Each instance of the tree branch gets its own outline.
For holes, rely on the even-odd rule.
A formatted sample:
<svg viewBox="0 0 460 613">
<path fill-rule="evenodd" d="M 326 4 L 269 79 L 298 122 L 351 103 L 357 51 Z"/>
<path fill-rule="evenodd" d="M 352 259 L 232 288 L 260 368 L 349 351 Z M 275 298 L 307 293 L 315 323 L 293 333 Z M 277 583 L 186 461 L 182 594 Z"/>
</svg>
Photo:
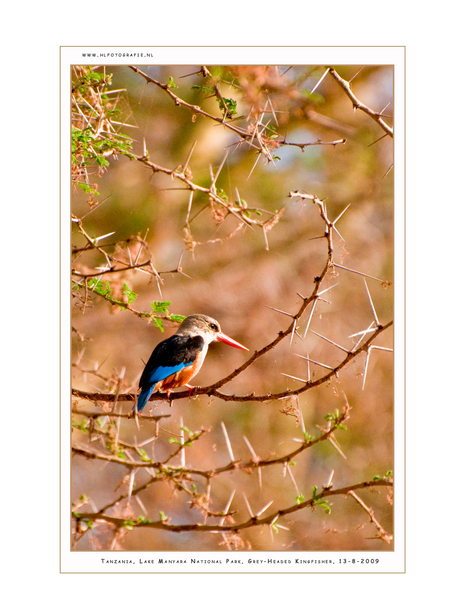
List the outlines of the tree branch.
<svg viewBox="0 0 460 613">
<path fill-rule="evenodd" d="M 177 533 L 189 531 L 200 532 L 236 532 L 256 526 L 271 525 L 280 518 L 291 514 L 309 507 L 312 508 L 318 505 L 318 501 L 330 496 L 347 495 L 352 491 L 384 486 L 384 487 L 393 486 L 393 478 L 380 478 L 337 489 L 325 488 L 313 498 L 298 504 L 279 510 L 264 518 L 256 516 L 238 524 L 229 525 L 185 524 L 180 525 L 167 523 L 168 520 L 158 521 L 153 521 L 142 519 L 126 519 L 98 513 L 74 512 L 73 514 L 77 521 L 99 521 L 109 523 L 119 528 L 128 527 L 141 527 L 168 531 Z"/>
<path fill-rule="evenodd" d="M 379 124 L 382 129 L 390 136 L 393 138 L 393 130 L 382 118 L 381 113 L 375 112 L 359 100 L 352 91 L 350 83 L 338 75 L 334 68 L 329 67 L 329 74 L 332 76 L 345 92 L 352 103 L 354 108 L 362 111 L 368 115 Z"/>
</svg>

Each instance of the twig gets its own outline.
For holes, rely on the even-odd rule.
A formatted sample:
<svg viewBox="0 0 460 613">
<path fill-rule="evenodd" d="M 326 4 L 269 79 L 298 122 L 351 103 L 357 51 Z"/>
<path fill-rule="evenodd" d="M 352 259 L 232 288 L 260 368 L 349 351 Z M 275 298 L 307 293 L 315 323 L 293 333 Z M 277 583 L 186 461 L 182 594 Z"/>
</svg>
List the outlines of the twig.
<svg viewBox="0 0 460 613">
<path fill-rule="evenodd" d="M 350 83 L 338 75 L 338 73 L 331 67 L 329 67 L 329 73 L 339 84 L 345 92 L 353 104 L 353 108 L 361 110 L 367 114 L 380 125 L 387 135 L 393 137 L 393 129 L 384 122 L 382 118 L 382 114 L 374 111 L 364 104 L 356 97 L 352 91 Z"/>
<path fill-rule="evenodd" d="M 353 491 L 349 491 L 348 495 L 352 496 L 365 511 L 369 515 L 371 523 L 375 525 L 380 535 L 380 538 L 387 543 L 390 544 L 393 539 L 392 535 L 385 530 L 377 520 L 375 517 L 374 511 L 364 503 L 364 501 Z"/>
<path fill-rule="evenodd" d="M 184 532 L 236 532 L 256 526 L 270 525 L 280 517 L 286 516 L 309 507 L 315 507 L 318 500 L 328 497 L 342 495 L 349 495 L 352 491 L 383 486 L 387 487 L 393 485 L 393 481 L 390 477 L 363 482 L 339 489 L 326 489 L 319 493 L 315 497 L 289 507 L 281 509 L 264 518 L 252 516 L 252 512 L 247 501 L 250 519 L 241 523 L 229 525 L 185 524 L 176 525 L 162 521 L 139 520 L 135 518 L 130 519 L 111 516 L 103 514 L 82 512 L 74 513 L 74 517 L 79 521 L 89 520 L 109 523 L 121 528 L 128 526 L 135 526 L 140 528 L 157 529 L 175 533 Z"/>
</svg>

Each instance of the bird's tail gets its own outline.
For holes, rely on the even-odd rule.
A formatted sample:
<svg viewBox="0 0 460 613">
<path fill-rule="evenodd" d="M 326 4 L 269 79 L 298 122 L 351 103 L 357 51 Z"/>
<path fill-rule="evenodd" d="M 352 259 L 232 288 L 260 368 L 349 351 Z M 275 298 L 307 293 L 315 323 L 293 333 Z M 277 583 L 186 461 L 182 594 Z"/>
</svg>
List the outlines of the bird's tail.
<svg viewBox="0 0 460 613">
<path fill-rule="evenodd" d="M 142 411 L 148 400 L 153 391 L 154 386 L 149 386 L 149 387 L 142 390 L 137 399 L 137 410 L 138 412 Z"/>
</svg>

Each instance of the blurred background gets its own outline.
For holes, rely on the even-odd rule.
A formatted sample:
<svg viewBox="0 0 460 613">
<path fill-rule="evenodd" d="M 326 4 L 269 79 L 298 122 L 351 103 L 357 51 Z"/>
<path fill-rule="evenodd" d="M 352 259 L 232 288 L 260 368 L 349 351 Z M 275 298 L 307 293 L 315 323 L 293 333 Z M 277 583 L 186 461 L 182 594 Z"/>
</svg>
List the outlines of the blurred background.
<svg viewBox="0 0 460 613">
<path fill-rule="evenodd" d="M 88 168 L 88 178 L 99 194 L 89 194 L 78 187 L 72 192 L 72 211 L 92 238 L 112 234 L 98 243 L 124 261 L 136 258 L 140 244 L 132 238 L 144 237 L 160 279 L 135 269 L 101 276 L 111 284 L 113 296 L 122 300 L 123 282 L 138 295 L 133 305 L 138 311 L 150 311 L 152 301 L 171 301 L 171 314 L 204 313 L 218 319 L 224 332 L 253 351 L 261 349 L 291 324 L 290 318 L 267 307 L 294 314 L 311 291 L 328 258 L 323 223 L 315 205 L 288 197 L 293 190 L 308 192 L 325 200 L 330 220 L 350 206 L 336 226 L 343 240 L 334 236 L 334 262 L 373 277 L 366 280 L 379 321 L 385 324 L 393 318 L 393 142 L 369 116 L 354 108 L 338 83 L 327 74 L 315 90 L 326 69 L 321 66 L 263 66 L 206 67 L 211 74 L 205 79 L 198 66 L 139 66 L 142 71 L 161 83 L 174 83 L 173 94 L 219 118 L 219 101 L 202 86 L 217 82 L 222 98 L 236 101 L 235 125 L 248 129 L 259 120 L 279 135 L 273 141 L 303 144 L 347 139 L 339 145 L 273 146 L 271 162 L 227 128 L 178 104 L 163 90 L 126 66 L 97 66 L 92 70 L 112 75 L 109 97 L 122 133 L 133 139 L 133 153 L 139 156 L 147 149 L 150 161 L 172 171 L 184 164 L 193 148 L 188 165 L 193 182 L 206 187 L 225 158 L 216 186 L 231 201 L 244 200 L 248 207 L 283 215 L 267 234 L 268 249 L 260 227 L 238 229 L 238 220 L 210 207 L 207 195 L 195 193 L 189 212 L 190 194 L 179 182 L 124 155 L 107 156 L 108 169 Z M 289 471 L 277 464 L 252 473 L 225 472 L 211 480 L 211 510 L 222 511 L 231 497 L 237 524 L 251 517 L 246 500 L 254 514 L 272 501 L 267 513 L 294 505 L 298 494 L 310 499 L 313 485 L 321 489 L 332 476 L 335 489 L 383 475 L 393 468 L 393 353 L 375 350 L 371 354 L 363 391 L 364 354 L 358 357 L 327 384 L 298 396 L 305 429 L 315 437 L 326 424 L 323 417 L 348 403 L 352 408 L 346 429 L 336 434 L 341 453 L 327 440 L 299 454 Z M 374 538 L 377 531 L 362 508 L 347 496 L 329 499 L 330 515 L 320 508 L 301 510 L 279 521 L 289 530 L 271 531 L 268 527 L 244 530 L 239 543 L 229 543 L 217 534 L 139 529 L 128 532 L 114 544 L 111 527 L 100 527 L 79 536 L 74 549 L 120 549 L 146 551 L 215 551 L 227 547 L 277 551 L 310 550 L 389 550 L 394 546 Z M 148 404 L 155 414 L 171 414 L 160 422 L 159 436 L 144 447 L 158 462 L 168 457 L 173 448 L 168 439 L 179 434 L 182 423 L 193 432 L 203 427 L 211 430 L 185 452 L 186 467 L 205 470 L 226 466 L 230 459 L 221 423 L 225 424 L 235 458 L 245 461 L 253 457 L 245 438 L 260 458 L 279 457 L 298 447 L 303 434 L 296 418 L 285 413 L 287 401 L 233 403 L 202 397 Z M 82 289 L 75 296 L 72 316 L 73 388 L 86 391 L 111 391 L 122 375 L 122 392 L 135 392 L 144 365 L 156 344 L 174 332 L 174 324 L 165 321 L 165 332 L 142 318 Z M 283 373 L 307 380 L 307 364 L 297 353 L 333 367 L 343 359 L 343 351 L 310 332 L 303 338 L 311 308 L 302 317 L 298 335 L 284 340 L 221 390 L 226 394 L 275 393 L 301 386 Z M 358 339 L 349 337 L 371 325 L 373 314 L 362 276 L 336 267 L 320 288 L 333 287 L 316 306 L 309 328 L 349 350 Z M 128 490 L 126 467 L 74 457 L 72 463 L 72 503 L 85 495 L 93 512 L 113 502 Z M 173 524 L 203 522 L 201 510 L 190 507 L 187 497 L 164 482 L 153 484 L 128 503 L 126 498 L 106 512 L 123 516 L 143 515 L 156 521 L 162 511 Z M 386 122 L 393 125 L 393 70 L 391 66 L 335 66 L 341 77 L 352 81 L 354 95 L 375 111 L 385 110 Z M 247 354 L 215 342 L 193 384 L 207 386 L 232 372 L 247 359 Z M 81 252 L 87 241 L 73 223 L 73 268 L 85 274 L 105 265 L 104 255 L 94 249 Z M 393 508 L 386 488 L 357 492 L 388 532 L 392 532 Z M 155 437 L 155 424 L 122 419 L 118 438 L 136 445 Z M 75 431 L 75 442 L 106 451 L 103 439 L 91 441 L 87 432 Z M 379 336 L 376 345 L 391 349 L 394 334 L 391 328 Z M 325 367 L 310 365 L 312 379 L 328 373 Z M 136 487 L 150 480 L 145 470 L 135 473 Z M 94 404 L 78 399 L 73 407 L 93 411 Z M 196 490 L 206 493 L 206 481 L 196 477 Z M 128 413 L 133 405 L 125 401 L 116 407 Z"/>
</svg>

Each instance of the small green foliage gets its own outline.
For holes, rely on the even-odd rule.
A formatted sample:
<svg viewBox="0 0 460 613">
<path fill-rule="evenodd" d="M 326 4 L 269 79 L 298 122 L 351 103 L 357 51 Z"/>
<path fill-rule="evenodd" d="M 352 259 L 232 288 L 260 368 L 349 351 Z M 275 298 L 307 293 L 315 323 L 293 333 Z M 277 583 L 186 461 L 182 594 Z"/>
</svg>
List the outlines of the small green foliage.
<svg viewBox="0 0 460 613">
<path fill-rule="evenodd" d="M 80 424 L 72 420 L 72 427 L 80 430 L 84 433 L 86 433 L 88 430 L 87 426 L 88 422 L 88 420 L 87 419 L 83 419 L 83 420 Z"/>
<path fill-rule="evenodd" d="M 224 115 L 228 115 L 232 117 L 237 114 L 237 103 L 234 99 L 221 97 L 223 99 L 218 98 L 218 102 L 220 110 L 224 112 Z"/>
<path fill-rule="evenodd" d="M 380 480 L 386 478 L 392 478 L 393 476 L 393 472 L 392 470 L 388 470 L 385 474 L 384 478 L 379 475 L 372 476 L 374 481 Z"/>
<path fill-rule="evenodd" d="M 222 199 L 223 201 L 228 202 L 229 200 L 229 199 L 226 193 L 223 189 L 218 189 L 217 192 L 218 197 Z"/>
<path fill-rule="evenodd" d="M 278 135 L 277 131 L 271 126 L 268 124 L 269 125 L 265 126 L 265 132 L 267 137 L 270 138 L 276 138 Z"/>
<path fill-rule="evenodd" d="M 110 74 L 104 75 L 103 73 L 99 73 L 95 72 L 88 68 L 87 71 L 80 75 L 77 81 L 72 81 L 72 91 L 80 93 L 83 97 L 87 93 L 89 88 L 97 89 L 97 88 L 110 86 L 111 84 L 112 75 Z"/>
<path fill-rule="evenodd" d="M 215 93 L 214 87 L 213 87 L 206 85 L 202 85 L 194 84 L 196 85 L 192 85 L 191 89 L 194 89 L 202 92 L 206 95 L 211 95 Z"/>
<path fill-rule="evenodd" d="M 78 512 L 74 511 L 72 511 L 72 514 L 77 520 L 82 522 L 85 523 L 90 531 L 93 527 L 93 523 L 91 519 L 82 519 L 82 514 Z"/>
<path fill-rule="evenodd" d="M 159 511 L 160 520 L 161 522 L 165 522 L 168 521 L 168 517 L 167 516 L 163 511 Z"/>
<path fill-rule="evenodd" d="M 325 419 L 326 421 L 331 422 L 332 422 L 332 425 L 341 430 L 347 430 L 347 427 L 342 423 L 341 422 L 342 416 L 339 410 L 340 409 L 336 409 L 334 413 L 330 413 L 326 414 Z"/>
<path fill-rule="evenodd" d="M 168 83 L 168 88 L 178 88 L 178 87 L 175 83 L 172 76 L 170 76 Z"/>
<path fill-rule="evenodd" d="M 100 280 L 100 279 L 93 278 L 88 280 L 87 284 L 90 289 L 97 294 L 111 302 L 113 304 L 119 306 L 121 310 L 125 310 L 126 308 L 125 304 L 121 301 L 113 297 L 111 293 L 111 287 L 109 282 Z"/>
<path fill-rule="evenodd" d="M 299 504 L 303 504 L 301 503 L 305 502 L 305 498 L 303 494 L 301 492 L 300 494 L 296 496 L 296 503 Z"/>
<path fill-rule="evenodd" d="M 117 106 L 118 100 L 111 98 L 108 88 L 111 84 L 111 76 L 96 72 L 87 67 L 79 66 L 74 68 L 74 74 L 72 82 L 72 101 L 73 121 L 71 133 L 72 171 L 73 181 L 86 193 L 92 195 L 99 195 L 94 185 L 80 179 L 87 176 L 88 167 L 95 165 L 100 175 L 109 165 L 108 157 L 121 154 L 135 160 L 132 151 L 132 138 L 119 132 L 119 124 L 124 122 L 120 116 L 120 110 Z M 100 126 L 106 126 L 103 131 Z M 111 122 L 116 119 L 117 124 Z"/>
<path fill-rule="evenodd" d="M 181 323 L 186 317 L 181 315 L 174 314 L 170 314 L 168 308 L 172 303 L 169 301 L 155 301 L 151 303 L 152 313 L 150 317 L 151 321 L 153 321 L 155 326 L 159 328 L 164 333 L 164 328 L 162 318 L 156 316 L 156 314 L 164 314 L 168 320 Z"/>
<path fill-rule="evenodd" d="M 143 516 L 139 516 L 136 523 L 138 526 L 143 525 L 148 525 L 153 523 L 152 520 L 147 519 Z"/>
<path fill-rule="evenodd" d="M 155 317 L 153 315 L 151 319 L 154 321 L 155 327 L 158 327 L 163 334 L 164 330 L 164 327 L 161 318 Z"/>
<path fill-rule="evenodd" d="M 237 113 L 237 103 L 234 99 L 221 96 L 219 96 L 214 86 L 204 85 L 193 85 L 192 88 L 193 89 L 200 91 L 208 97 L 215 97 L 218 104 L 219 108 L 223 113 L 223 116 L 225 116 L 233 118 Z"/>
<path fill-rule="evenodd" d="M 122 310 L 126 310 L 127 304 L 132 305 L 139 295 L 131 289 L 126 283 L 123 283 L 122 295 L 128 298 L 122 301 L 116 298 L 112 294 L 112 289 L 109 282 L 96 278 L 92 278 L 87 281 L 87 287 L 92 291 L 107 300 L 112 304 L 117 306 Z M 174 314 L 170 314 L 168 308 L 172 303 L 169 301 L 155 301 L 151 303 L 152 312 L 139 313 L 142 317 L 147 317 L 164 333 L 163 319 L 167 319 L 170 321 L 181 323 L 186 317 L 182 315 Z M 74 284 L 73 289 L 79 289 L 78 285 Z M 160 318 L 158 315 L 164 315 Z"/>
<path fill-rule="evenodd" d="M 186 426 L 182 426 L 180 429 L 188 435 L 188 440 L 184 441 L 183 442 L 176 437 L 170 437 L 167 441 L 171 444 L 178 444 L 181 448 L 187 446 L 192 446 L 192 443 L 196 440 L 201 436 L 203 432 L 197 431 L 199 432 L 193 432 L 188 428 Z"/>
<path fill-rule="evenodd" d="M 322 506 L 320 507 L 324 508 L 326 514 L 331 514 L 331 509 L 327 501 L 325 500 L 320 501 L 317 506 Z"/>
<path fill-rule="evenodd" d="M 118 457 L 126 460 L 127 458 L 124 452 L 123 448 L 116 444 L 111 440 L 110 439 L 106 441 L 106 448 Z"/>
<path fill-rule="evenodd" d="M 128 297 L 128 302 L 129 304 L 133 304 L 135 300 L 138 296 L 135 292 L 128 287 L 126 283 L 123 283 L 123 288 L 124 288 L 122 293 Z"/>
<path fill-rule="evenodd" d="M 121 301 L 113 297 L 111 287 L 109 282 L 94 278 L 92 278 L 87 281 L 88 288 L 110 302 L 114 305 L 119 306 L 120 310 L 126 310 L 126 301 Z M 123 289 L 122 294 L 127 297 L 127 303 L 132 305 L 138 296 L 134 291 L 130 289 L 126 283 L 123 283 Z"/>
<path fill-rule="evenodd" d="M 150 462 L 151 461 L 147 453 L 144 449 L 140 448 L 137 449 L 139 455 L 143 461 L 148 462 Z"/>
<path fill-rule="evenodd" d="M 331 513 L 331 509 L 327 500 L 323 499 L 321 494 L 318 494 L 317 490 L 317 486 L 313 486 L 312 490 L 312 494 L 313 506 L 319 506 L 325 509 L 325 514 L 329 514 Z"/>
<path fill-rule="evenodd" d="M 311 435 L 306 431 L 304 431 L 303 434 L 305 442 L 308 443 L 313 440 L 314 437 Z"/>
<path fill-rule="evenodd" d="M 92 278 L 87 281 L 88 288 L 103 297 L 110 296 L 110 292 L 111 290 L 109 281 L 101 281 L 100 279 Z"/>
<path fill-rule="evenodd" d="M 95 187 L 92 186 L 94 185 L 78 182 L 77 181 L 77 186 L 81 188 L 85 193 L 95 195 L 99 195 L 99 193 Z"/>
<path fill-rule="evenodd" d="M 171 302 L 169 301 L 155 301 L 151 303 L 151 304 L 153 312 L 158 313 L 164 313 L 168 314 L 168 308 L 171 304 Z"/>
</svg>

